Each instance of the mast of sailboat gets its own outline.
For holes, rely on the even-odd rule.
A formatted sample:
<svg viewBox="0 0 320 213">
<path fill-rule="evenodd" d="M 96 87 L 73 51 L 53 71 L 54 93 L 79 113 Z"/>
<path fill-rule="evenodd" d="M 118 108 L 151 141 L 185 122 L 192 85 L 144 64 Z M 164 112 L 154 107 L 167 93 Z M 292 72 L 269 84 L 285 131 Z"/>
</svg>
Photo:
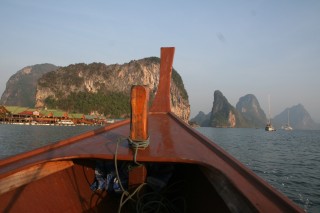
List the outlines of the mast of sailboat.
<svg viewBox="0 0 320 213">
<path fill-rule="evenodd" d="M 270 93 L 268 96 L 268 101 L 269 107 L 268 105 L 269 109 L 269 124 L 271 124 L 271 111 L 270 107 L 271 109 L 270 104 Z"/>
</svg>

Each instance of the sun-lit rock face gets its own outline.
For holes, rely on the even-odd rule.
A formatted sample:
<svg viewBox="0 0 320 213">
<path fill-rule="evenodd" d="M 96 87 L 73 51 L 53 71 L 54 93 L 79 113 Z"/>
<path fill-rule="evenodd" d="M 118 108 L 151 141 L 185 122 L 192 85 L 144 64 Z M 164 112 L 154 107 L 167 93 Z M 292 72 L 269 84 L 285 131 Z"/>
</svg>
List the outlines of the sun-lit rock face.
<svg viewBox="0 0 320 213">
<path fill-rule="evenodd" d="M 146 85 L 150 90 L 150 99 L 152 100 L 155 95 L 159 81 L 160 59 L 155 57 L 138 60 L 134 60 L 121 65 L 117 64 L 110 65 L 106 65 L 102 63 L 82 64 L 75 64 L 60 68 L 54 72 L 48 73 L 40 78 L 38 82 L 37 89 L 35 97 L 36 101 L 36 107 L 45 107 L 45 100 L 49 97 L 56 99 L 64 98 L 73 93 L 77 93 L 81 92 L 88 93 L 95 93 L 103 91 L 106 94 L 114 92 L 119 92 L 127 94 L 130 94 L 131 86 L 134 85 Z M 173 69 L 173 74 L 171 90 L 171 110 L 179 117 L 185 121 L 188 121 L 190 114 L 190 107 L 187 93 L 184 87 L 180 75 Z"/>
<path fill-rule="evenodd" d="M 58 69 L 58 67 L 54 65 L 50 64 L 36 64 L 38 65 L 28 66 L 23 68 L 10 77 L 6 84 L 6 88 L 1 97 L 0 105 L 11 105 L 29 107 L 34 107 L 35 103 L 35 96 L 37 84 L 38 79 L 46 73 L 53 71 Z"/>
</svg>

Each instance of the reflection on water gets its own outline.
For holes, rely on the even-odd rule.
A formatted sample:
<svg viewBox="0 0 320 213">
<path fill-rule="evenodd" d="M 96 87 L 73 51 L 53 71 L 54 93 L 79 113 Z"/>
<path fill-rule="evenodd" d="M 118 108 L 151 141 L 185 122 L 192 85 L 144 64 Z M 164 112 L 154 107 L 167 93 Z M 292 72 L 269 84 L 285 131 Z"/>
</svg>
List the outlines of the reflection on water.
<svg viewBox="0 0 320 213">
<path fill-rule="evenodd" d="M 267 132 L 262 129 L 232 129 L 210 128 L 201 127 L 197 129 L 236 158 L 246 165 L 257 174 L 286 195 L 296 203 L 309 212 L 320 212 L 320 131 L 301 131 L 303 130 Z"/>
</svg>

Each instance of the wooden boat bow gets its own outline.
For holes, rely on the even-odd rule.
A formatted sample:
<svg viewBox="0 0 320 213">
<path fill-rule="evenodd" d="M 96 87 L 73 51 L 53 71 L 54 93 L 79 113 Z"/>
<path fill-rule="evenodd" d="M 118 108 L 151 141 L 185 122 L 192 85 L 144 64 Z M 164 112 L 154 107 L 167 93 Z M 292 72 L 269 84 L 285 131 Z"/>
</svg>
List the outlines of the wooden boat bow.
<svg viewBox="0 0 320 213">
<path fill-rule="evenodd" d="M 136 160 L 142 163 L 163 164 L 172 164 L 182 168 L 183 176 L 195 181 L 193 186 L 189 185 L 193 202 L 188 202 L 188 212 L 210 212 L 216 207 L 218 212 L 302 212 L 304 211 L 285 196 L 279 192 L 233 157 L 206 137 L 185 123 L 170 111 L 170 85 L 174 48 L 161 48 L 161 56 L 160 81 L 155 99 L 148 115 L 148 137 L 150 137 L 150 145 L 143 150 L 138 150 Z M 61 141 L 57 143 L 15 156 L 0 161 L 0 208 L 12 212 L 17 212 L 27 207 L 34 212 L 40 211 L 48 207 L 54 208 L 51 212 L 63 211 L 69 208 L 74 212 L 95 210 L 100 211 L 105 210 L 114 211 L 107 194 L 100 194 L 101 198 L 94 198 L 96 203 L 92 204 L 93 195 L 88 186 L 88 179 L 94 179 L 94 167 L 93 162 L 98 159 L 105 161 L 114 161 L 116 151 L 118 161 L 132 161 L 134 154 L 127 140 L 130 133 L 130 119 L 120 122 Z M 43 206 L 31 206 L 40 199 Z M 21 182 L 22 175 L 32 176 Z M 40 176 L 42 167 L 46 172 Z M 213 197 L 214 192 L 220 197 Z M 36 199 L 32 196 L 43 196 Z M 45 173 L 52 170 L 50 174 Z M 53 184 L 52 188 L 49 184 Z"/>
</svg>

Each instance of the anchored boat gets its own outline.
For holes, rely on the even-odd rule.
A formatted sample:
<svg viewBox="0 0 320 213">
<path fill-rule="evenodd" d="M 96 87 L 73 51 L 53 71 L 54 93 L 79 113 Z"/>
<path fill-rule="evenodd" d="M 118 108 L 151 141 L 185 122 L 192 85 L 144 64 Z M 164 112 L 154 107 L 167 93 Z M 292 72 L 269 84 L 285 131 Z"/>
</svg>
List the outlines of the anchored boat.
<svg viewBox="0 0 320 213">
<path fill-rule="evenodd" d="M 302 209 L 210 140 L 189 126 L 172 113 L 170 109 L 170 84 L 174 52 L 174 48 L 161 48 L 160 80 L 157 93 L 152 106 L 148 110 L 148 88 L 144 86 L 133 86 L 131 93 L 131 104 L 132 112 L 131 119 L 122 121 L 28 152 L 4 159 L 0 161 L 0 209 L 4 212 L 143 212 L 215 212 L 303 212 Z"/>
<path fill-rule="evenodd" d="M 282 129 L 286 130 L 287 131 L 291 131 L 294 129 L 290 126 L 289 117 L 289 108 L 288 110 L 288 118 L 287 125 L 286 123 L 283 127 L 282 125 Z"/>
<path fill-rule="evenodd" d="M 269 119 L 267 125 L 266 123 L 265 131 L 276 131 L 276 130 L 273 126 L 271 122 L 271 118 L 270 107 L 270 95 L 268 96 L 269 110 Z"/>
</svg>

